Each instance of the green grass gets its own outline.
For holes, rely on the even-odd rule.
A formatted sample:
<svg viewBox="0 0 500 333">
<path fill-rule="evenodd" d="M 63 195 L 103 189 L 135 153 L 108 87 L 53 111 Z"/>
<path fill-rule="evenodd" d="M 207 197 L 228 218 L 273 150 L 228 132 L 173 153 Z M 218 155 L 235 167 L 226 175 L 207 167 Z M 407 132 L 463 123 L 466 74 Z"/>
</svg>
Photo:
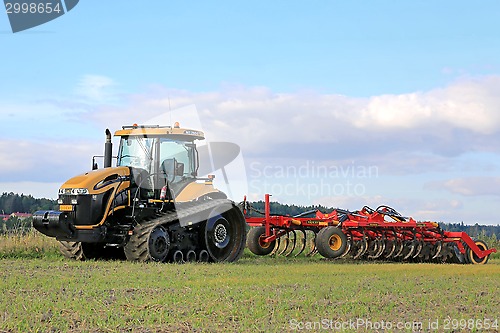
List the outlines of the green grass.
<svg viewBox="0 0 500 333">
<path fill-rule="evenodd" d="M 60 257 L 58 246 L 58 242 L 53 238 L 46 237 L 33 229 L 29 230 L 31 231 L 25 232 L 15 231 L 4 234 L 0 234 L 0 259 L 11 258 L 45 258 L 49 257 L 51 258 Z"/>
<path fill-rule="evenodd" d="M 0 332 L 265 332 L 293 331 L 299 325 L 326 320 L 341 322 L 360 319 L 376 321 L 408 322 L 420 321 L 427 325 L 429 320 L 440 320 L 441 332 L 446 319 L 500 319 L 500 260 L 494 259 L 484 266 L 459 265 L 381 263 L 364 263 L 345 261 L 328 261 L 315 258 L 284 258 L 256 257 L 248 253 L 235 264 L 143 264 L 120 261 L 97 261 L 78 262 L 66 260 L 49 250 L 40 258 L 27 255 L 4 256 L 0 264 Z"/>
</svg>

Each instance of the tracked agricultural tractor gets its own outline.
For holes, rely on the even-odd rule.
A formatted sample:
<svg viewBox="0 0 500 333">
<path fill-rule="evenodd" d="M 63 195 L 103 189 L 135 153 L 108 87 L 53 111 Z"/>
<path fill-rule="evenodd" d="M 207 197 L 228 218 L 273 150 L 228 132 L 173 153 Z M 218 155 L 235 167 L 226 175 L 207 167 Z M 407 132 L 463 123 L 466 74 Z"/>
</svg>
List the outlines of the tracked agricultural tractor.
<svg viewBox="0 0 500 333">
<path fill-rule="evenodd" d="M 486 264 L 491 253 L 498 252 L 494 249 L 489 249 L 484 241 L 473 239 L 464 232 L 450 232 L 442 230 L 437 222 L 419 222 L 410 217 L 405 217 L 389 206 L 380 206 L 375 209 L 366 206 L 358 211 L 336 209 L 328 214 L 317 211 L 308 211 L 296 216 L 271 215 L 270 197 L 267 193 L 265 197 L 265 212 L 258 211 L 245 199 L 242 204 L 247 223 L 251 228 L 247 236 L 247 246 L 255 255 L 272 255 L 297 256 L 303 253 L 308 257 L 318 253 L 327 258 L 336 258 L 349 257 L 355 259 L 374 260 L 378 259 L 411 262 L 431 262 L 477 264 Z M 260 217 L 250 217 L 251 212 L 257 213 Z"/>
<path fill-rule="evenodd" d="M 180 128 L 177 122 L 173 127 L 127 125 L 114 133 L 120 140 L 116 164 L 113 168 L 112 139 L 110 131 L 106 129 L 106 138 L 103 169 L 99 169 L 93 160 L 93 170 L 70 179 L 61 186 L 58 197 L 59 211 L 39 211 L 34 214 L 33 225 L 41 233 L 59 240 L 62 253 L 67 257 L 76 259 L 97 258 L 125 258 L 134 261 L 156 261 L 163 262 L 202 261 L 231 262 L 237 260 L 243 253 L 246 237 L 246 224 L 240 209 L 221 192 L 213 187 L 213 176 L 199 179 L 200 154 L 194 141 L 204 139 L 204 132 Z"/>
</svg>

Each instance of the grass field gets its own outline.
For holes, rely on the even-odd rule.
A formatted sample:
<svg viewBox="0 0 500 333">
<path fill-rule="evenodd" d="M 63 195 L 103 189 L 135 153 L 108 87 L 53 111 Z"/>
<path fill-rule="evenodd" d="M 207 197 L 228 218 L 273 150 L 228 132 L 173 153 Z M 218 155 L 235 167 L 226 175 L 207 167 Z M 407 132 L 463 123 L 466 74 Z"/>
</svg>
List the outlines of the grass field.
<svg viewBox="0 0 500 333">
<path fill-rule="evenodd" d="M 389 331 L 412 331 L 411 324 L 423 323 L 420 331 L 428 331 L 429 322 L 439 331 L 458 332 L 467 330 L 462 327 L 478 328 L 477 324 L 493 324 L 500 319 L 500 259 L 493 259 L 485 266 L 457 265 L 382 263 L 364 263 L 348 261 L 326 261 L 319 258 L 286 258 L 256 257 L 248 253 L 235 264 L 143 264 L 120 261 L 97 261 L 78 262 L 65 260 L 57 254 L 54 242 L 32 247 L 28 250 L 5 253 L 8 249 L 4 246 L 0 262 L 0 332 L 271 332 L 294 331 L 334 331 L 346 322 L 345 331 L 373 331 L 381 325 L 392 326 Z M 349 322 L 361 326 L 348 326 Z M 41 240 L 34 236 L 35 243 Z"/>
</svg>

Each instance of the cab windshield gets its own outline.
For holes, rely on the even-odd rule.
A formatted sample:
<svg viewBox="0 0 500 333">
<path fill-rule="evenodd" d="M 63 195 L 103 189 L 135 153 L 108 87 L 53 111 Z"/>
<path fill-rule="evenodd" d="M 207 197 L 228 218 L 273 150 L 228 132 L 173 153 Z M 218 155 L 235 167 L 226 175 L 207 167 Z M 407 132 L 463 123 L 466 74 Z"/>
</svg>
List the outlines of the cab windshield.
<svg viewBox="0 0 500 333">
<path fill-rule="evenodd" d="M 152 164 L 153 160 L 153 156 L 154 138 L 134 137 L 122 137 L 120 144 L 120 150 L 118 156 L 117 166 L 126 166 L 144 169 L 150 173 L 151 173 L 153 166 Z"/>
<path fill-rule="evenodd" d="M 192 178 L 196 177 L 197 165 L 197 157 L 195 145 L 189 141 L 185 141 L 173 140 L 168 138 L 154 137 L 130 136 L 128 137 L 122 137 L 119 150 L 117 165 L 144 169 L 151 175 L 167 175 L 167 179 L 171 182 L 176 182 L 186 178 Z"/>
</svg>

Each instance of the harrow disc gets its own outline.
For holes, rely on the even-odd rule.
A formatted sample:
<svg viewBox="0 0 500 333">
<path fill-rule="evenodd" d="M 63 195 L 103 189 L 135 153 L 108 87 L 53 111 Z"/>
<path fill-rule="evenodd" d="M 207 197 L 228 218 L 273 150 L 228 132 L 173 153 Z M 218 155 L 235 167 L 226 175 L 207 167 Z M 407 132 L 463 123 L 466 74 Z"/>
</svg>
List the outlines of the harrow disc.
<svg viewBox="0 0 500 333">
<path fill-rule="evenodd" d="M 306 242 L 307 236 L 305 230 L 301 229 L 300 231 L 302 232 L 301 245 L 301 249 L 293 256 L 295 257 L 299 256 L 305 249 L 306 247 Z"/>
<path fill-rule="evenodd" d="M 368 253 L 370 254 L 366 257 L 369 259 L 378 259 L 383 253 L 385 249 L 385 244 L 384 240 L 380 239 L 377 239 L 369 241 L 369 248 Z"/>
<path fill-rule="evenodd" d="M 310 257 L 315 255 L 318 251 L 316 245 L 317 233 L 313 231 L 314 237 L 313 239 L 310 247 L 310 251 L 307 253 L 306 252 L 306 257 Z"/>
<path fill-rule="evenodd" d="M 395 253 L 397 246 L 397 241 L 395 240 L 386 240 L 385 243 L 385 249 L 382 254 L 382 257 L 386 259 L 392 259 L 392 258 Z"/>
<path fill-rule="evenodd" d="M 429 262 L 431 258 L 432 248 L 433 250 L 433 245 L 429 243 L 426 243 L 424 242 L 420 253 L 418 257 L 419 258 L 421 262 Z"/>
<path fill-rule="evenodd" d="M 443 245 L 441 241 L 437 241 L 433 246 L 431 252 L 431 260 L 434 260 L 440 258 L 442 253 Z"/>
<path fill-rule="evenodd" d="M 416 248 L 416 241 L 405 241 L 404 244 L 404 249 L 402 255 L 402 260 L 406 260 L 410 258 L 413 254 Z"/>
<path fill-rule="evenodd" d="M 405 248 L 405 245 L 403 241 L 397 240 L 396 243 L 396 249 L 394 254 L 392 258 L 395 259 L 401 257 Z"/>
<path fill-rule="evenodd" d="M 354 242 L 352 251 L 351 251 L 353 260 L 354 259 L 360 259 L 366 252 L 368 248 L 368 243 L 366 238 L 364 238 L 360 240 Z"/>
<path fill-rule="evenodd" d="M 441 262 L 446 263 L 455 263 L 454 250 L 453 248 L 455 244 L 450 243 L 446 243 L 442 245 L 442 248 L 441 253 L 439 257 Z"/>
<path fill-rule="evenodd" d="M 418 243 L 416 243 L 416 247 L 412 257 L 414 259 L 418 258 L 421 253 L 422 249 L 423 249 L 423 245 L 424 245 L 422 241 L 414 241 Z"/>
<path fill-rule="evenodd" d="M 350 234 L 345 236 L 347 236 L 347 244 L 346 248 L 344 252 L 339 258 L 343 258 L 347 256 L 350 252 L 352 248 L 353 244 L 352 237 Z"/>
<path fill-rule="evenodd" d="M 283 239 L 284 246 L 277 252 L 277 255 L 283 255 L 288 249 L 290 242 L 289 233 L 287 230 L 286 235 Z"/>
</svg>

